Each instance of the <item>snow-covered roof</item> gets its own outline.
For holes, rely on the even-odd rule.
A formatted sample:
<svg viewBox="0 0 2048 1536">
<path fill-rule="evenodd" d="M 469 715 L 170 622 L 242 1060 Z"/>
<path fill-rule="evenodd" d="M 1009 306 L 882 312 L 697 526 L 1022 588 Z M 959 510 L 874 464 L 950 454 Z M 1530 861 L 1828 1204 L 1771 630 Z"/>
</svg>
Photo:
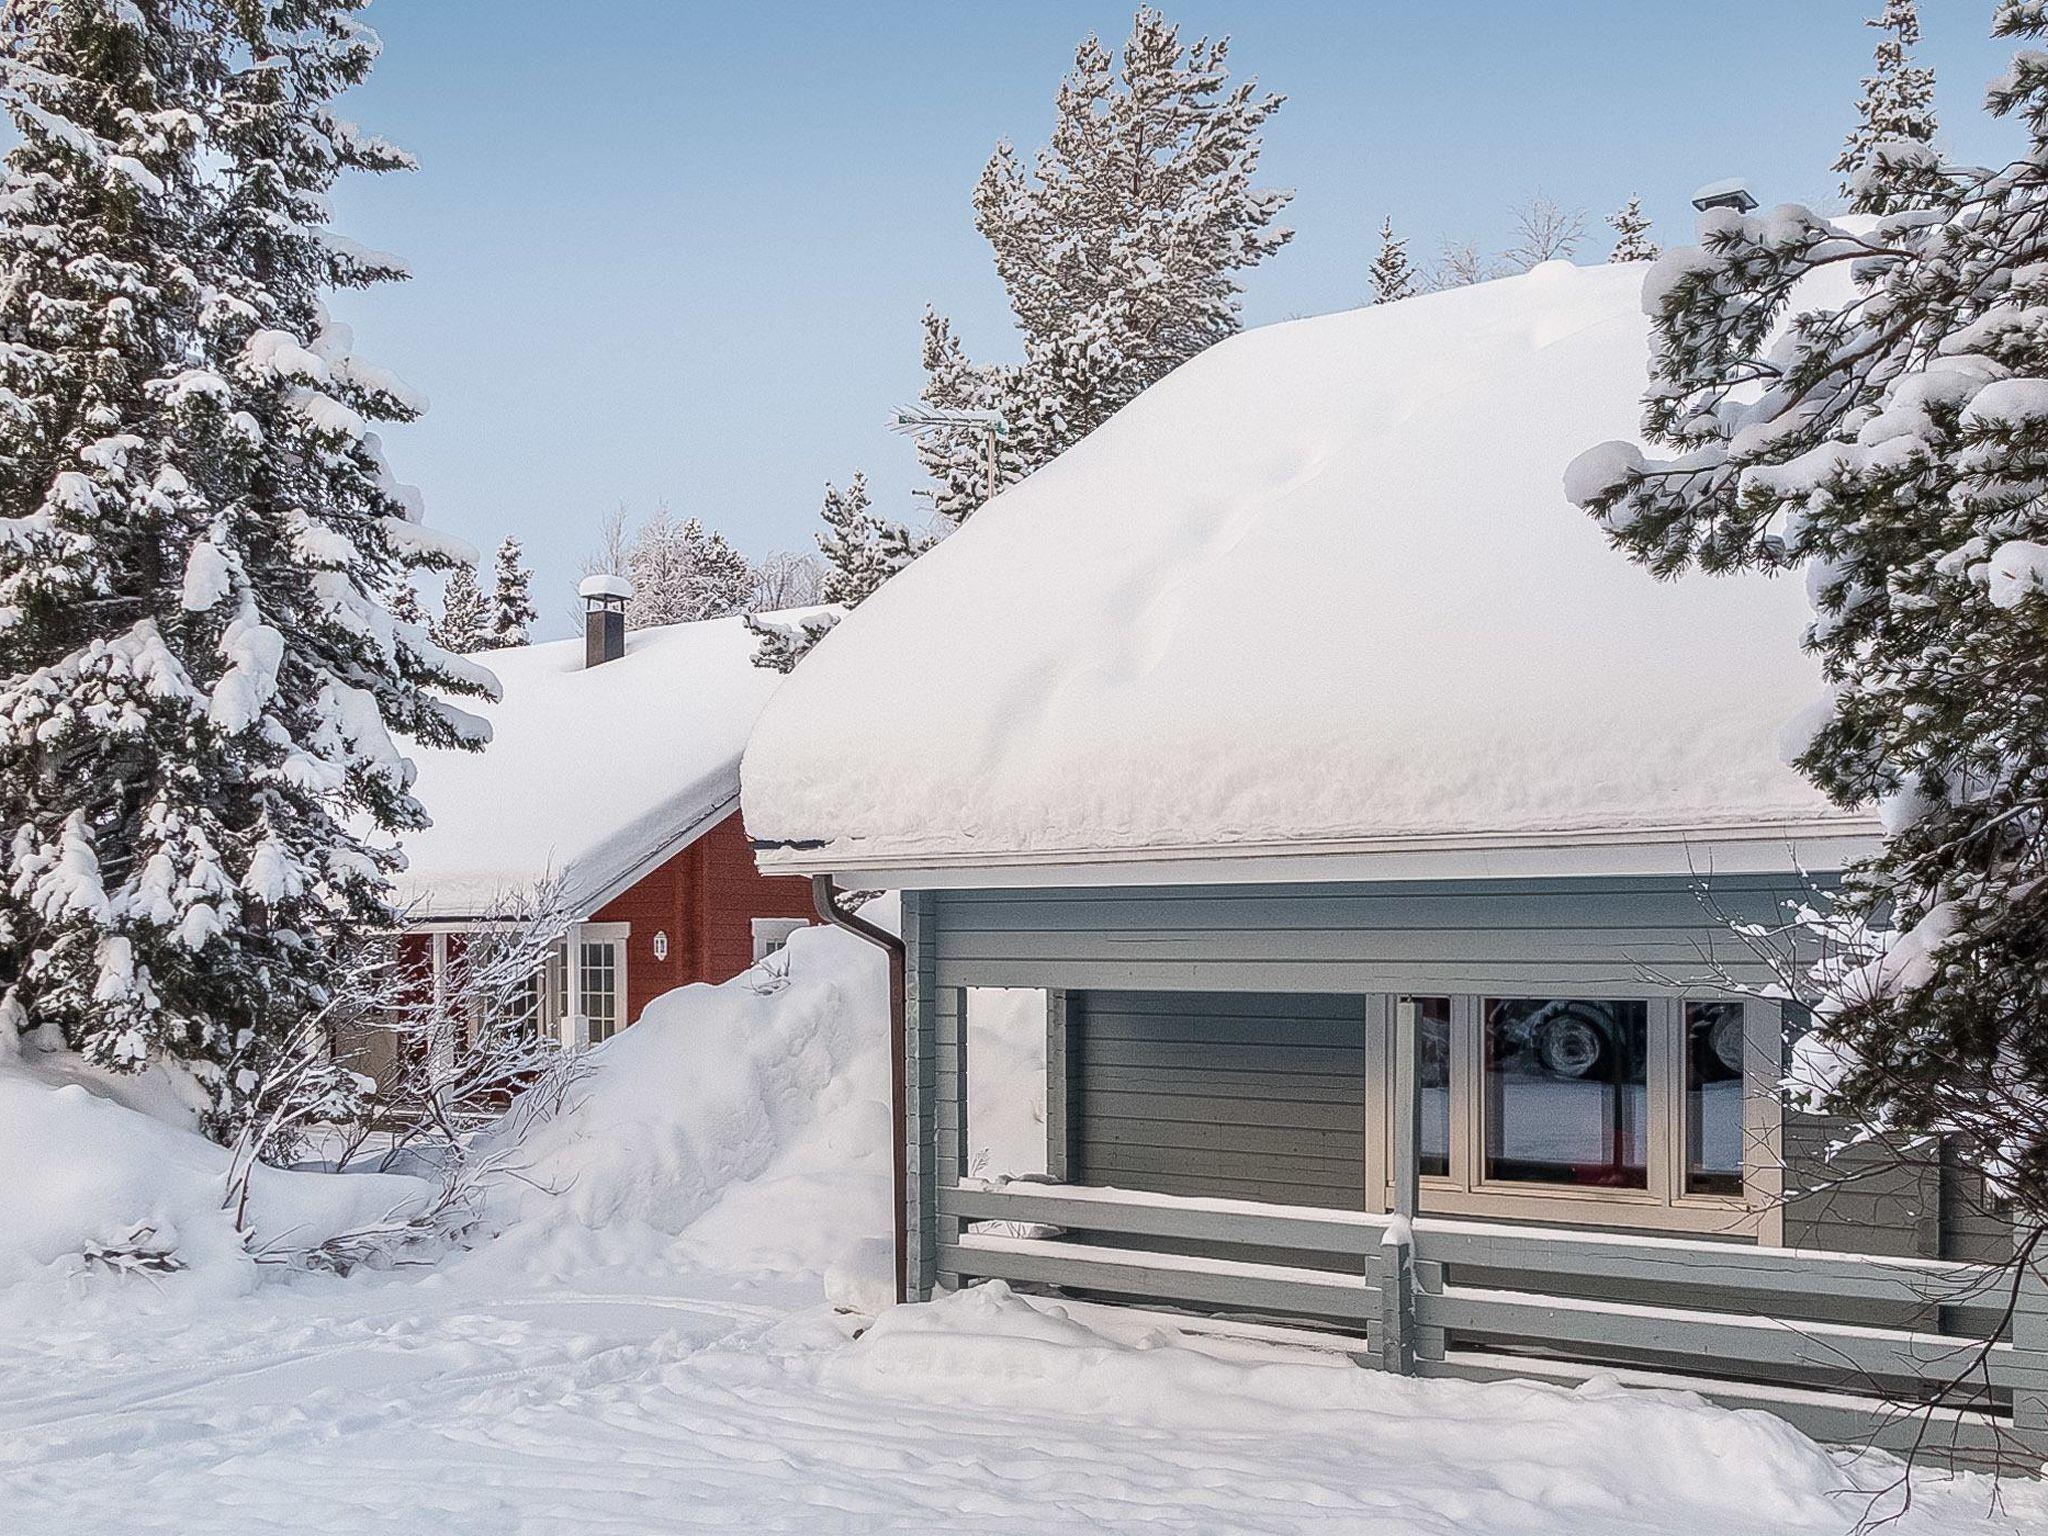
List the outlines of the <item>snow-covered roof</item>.
<svg viewBox="0 0 2048 1536">
<path fill-rule="evenodd" d="M 1312 878 L 1299 856 L 1382 850 L 1657 844 L 1681 848 L 1724 835 L 1772 847 L 1782 868 L 1789 838 L 1868 828 L 1836 811 L 1781 759 L 1780 728 L 1822 692 L 1817 670 L 1797 649 L 1808 610 L 1799 582 L 1751 575 L 1660 583 L 1616 552 L 1561 491 L 1566 464 L 1588 445 L 1635 434 L 1649 345 L 1639 299 L 1645 268 L 1548 265 L 1511 279 L 1250 331 L 1215 347 L 1169 377 L 1060 459 L 1004 493 L 855 612 L 803 662 L 760 719 L 743 766 L 749 832 L 795 846 L 765 856 L 764 867 L 885 872 L 1224 861 L 1235 878 Z"/>
<path fill-rule="evenodd" d="M 413 749 L 417 793 L 434 822 L 405 841 L 410 868 L 398 878 L 398 900 L 418 918 L 473 916 L 553 875 L 564 880 L 569 903 L 581 910 L 703 831 L 737 798 L 740 753 L 756 717 L 783 678 L 752 665 L 753 639 L 736 618 L 632 631 L 622 658 L 586 669 L 581 638 L 485 653 L 475 657 L 500 678 L 503 700 L 480 708 L 493 725 L 493 742 L 481 753 Z"/>
</svg>

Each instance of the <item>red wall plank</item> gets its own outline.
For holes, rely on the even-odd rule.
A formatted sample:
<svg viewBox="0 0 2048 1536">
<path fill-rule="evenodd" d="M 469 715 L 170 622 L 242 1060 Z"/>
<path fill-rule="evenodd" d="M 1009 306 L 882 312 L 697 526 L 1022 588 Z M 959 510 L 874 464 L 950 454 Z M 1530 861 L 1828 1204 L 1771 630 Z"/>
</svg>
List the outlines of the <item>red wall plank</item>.
<svg viewBox="0 0 2048 1536">
<path fill-rule="evenodd" d="M 758 917 L 814 918 L 808 882 L 799 877 L 767 877 L 758 873 L 740 815 L 736 811 L 593 914 L 592 921 L 629 923 L 625 1019 L 635 1022 L 648 1000 L 670 989 L 694 982 L 723 982 L 747 969 L 752 963 L 752 919 Z M 670 949 L 665 962 L 655 957 L 654 938 L 665 931 Z"/>
</svg>

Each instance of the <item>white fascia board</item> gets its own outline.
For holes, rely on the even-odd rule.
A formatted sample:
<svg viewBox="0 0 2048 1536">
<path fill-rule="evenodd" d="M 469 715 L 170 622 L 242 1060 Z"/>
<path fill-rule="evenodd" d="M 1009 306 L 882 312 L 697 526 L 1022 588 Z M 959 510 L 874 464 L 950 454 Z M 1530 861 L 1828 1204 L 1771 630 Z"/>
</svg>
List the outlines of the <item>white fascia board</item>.
<svg viewBox="0 0 2048 1536">
<path fill-rule="evenodd" d="M 601 883 L 585 889 L 580 882 L 565 893 L 565 910 L 569 921 L 584 921 L 668 860 L 695 843 L 739 809 L 739 793 L 736 787 L 634 858 L 624 868 L 598 874 Z M 416 920 L 403 926 L 406 932 L 462 932 L 489 920 L 485 914 L 440 911 L 427 902 Z"/>
<path fill-rule="evenodd" d="M 1682 876 L 1830 872 L 1877 851 L 1883 837 L 1875 820 L 1834 818 L 1713 828 L 1668 828 L 1602 832 L 1542 832 L 1373 839 L 1345 843 L 1256 845 L 1068 851 L 1026 855 L 945 855 L 778 848 L 757 851 L 757 868 L 769 875 L 831 874 L 844 886 L 889 889 L 1027 888 L 1066 886 L 1238 884 L 1626 876 Z"/>
</svg>

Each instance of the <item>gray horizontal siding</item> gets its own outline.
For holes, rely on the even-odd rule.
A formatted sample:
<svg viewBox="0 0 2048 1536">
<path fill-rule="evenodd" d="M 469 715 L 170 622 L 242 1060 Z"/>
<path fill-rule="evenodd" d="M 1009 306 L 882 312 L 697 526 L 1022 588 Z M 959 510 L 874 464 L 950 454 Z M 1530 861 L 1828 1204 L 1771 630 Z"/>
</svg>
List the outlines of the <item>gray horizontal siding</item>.
<svg viewBox="0 0 2048 1536">
<path fill-rule="evenodd" d="M 1356 1210 L 1364 1204 L 1366 1071 L 1363 998 L 1346 996 L 1069 991 L 1067 998 L 1068 1165 L 1076 1182 L 1176 1194 L 1200 1194 Z"/>
<path fill-rule="evenodd" d="M 1693 883 L 1681 878 L 1495 882 L 949 891 L 933 893 L 938 915 L 937 963 L 943 980 L 954 985 L 1047 985 L 1132 990 L 1157 988 L 1255 992 L 1480 991 L 1539 983 L 1580 996 L 1642 995 L 1646 989 L 1699 991 L 1720 976 L 1752 984 L 1769 978 L 1728 921 L 1777 922 L 1800 887 L 1794 878 L 1744 876 Z"/>
</svg>

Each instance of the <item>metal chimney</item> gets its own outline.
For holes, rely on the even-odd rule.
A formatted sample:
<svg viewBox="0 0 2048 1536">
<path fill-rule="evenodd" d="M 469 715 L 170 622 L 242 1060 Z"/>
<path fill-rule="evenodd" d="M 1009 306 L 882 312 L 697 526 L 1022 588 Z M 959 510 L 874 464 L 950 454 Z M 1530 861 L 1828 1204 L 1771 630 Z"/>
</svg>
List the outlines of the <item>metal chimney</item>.
<svg viewBox="0 0 2048 1536">
<path fill-rule="evenodd" d="M 634 592 L 633 582 L 621 576 L 602 574 L 587 577 L 580 583 L 578 591 L 585 604 L 585 668 L 592 668 L 622 657 L 625 649 L 626 607 Z"/>
</svg>

